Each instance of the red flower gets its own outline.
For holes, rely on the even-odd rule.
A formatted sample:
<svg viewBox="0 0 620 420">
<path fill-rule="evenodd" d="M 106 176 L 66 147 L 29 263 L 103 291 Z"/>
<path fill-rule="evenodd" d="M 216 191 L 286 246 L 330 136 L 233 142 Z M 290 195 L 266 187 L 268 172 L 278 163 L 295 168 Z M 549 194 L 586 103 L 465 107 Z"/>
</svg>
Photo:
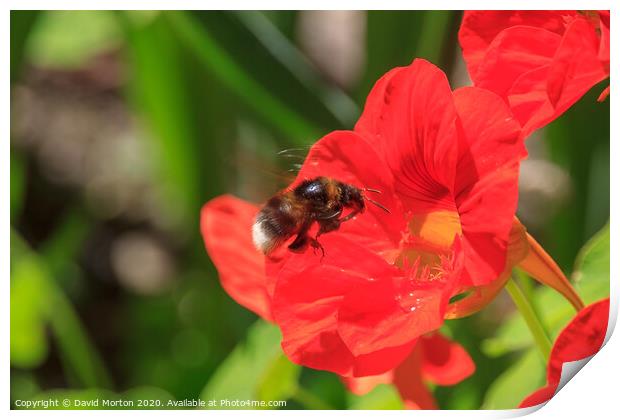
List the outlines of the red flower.
<svg viewBox="0 0 620 420">
<path fill-rule="evenodd" d="M 313 146 L 292 188 L 304 180 L 324 175 L 360 187 L 369 187 L 383 191 L 377 199 L 390 210 L 389 214 L 374 206 L 320 238 L 326 254 L 324 258 L 310 251 L 301 254 L 291 253 L 283 246 L 276 255 L 265 259 L 253 246 L 249 235 L 257 208 L 227 195 L 211 201 L 203 207 L 201 227 L 207 249 L 219 271 L 223 286 L 235 300 L 267 319 L 275 320 L 283 334 L 282 349 L 293 362 L 313 368 L 332 371 L 344 376 L 372 376 L 389 371 L 400 365 L 412 352 L 419 337 L 440 327 L 445 317 L 460 317 L 479 310 L 501 290 L 514 265 L 523 263 L 530 274 L 564 293 L 577 308 L 582 303 L 553 261 L 515 219 L 519 160 L 525 155 L 518 124 L 500 97 L 480 88 L 465 88 L 452 92 L 443 73 L 425 60 L 415 60 L 410 66 L 394 69 L 383 77 L 373 89 L 354 132 L 342 131 L 329 134 Z M 449 305 L 449 299 L 464 290 L 471 293 L 463 299 Z"/>
<path fill-rule="evenodd" d="M 516 207 L 518 166 L 525 152 L 518 139 L 520 128 L 500 98 L 490 92 L 475 88 L 460 89 L 453 94 L 444 73 L 426 61 L 416 60 L 412 65 L 394 70 L 379 81 L 369 96 L 366 108 L 354 132 L 335 132 L 320 140 L 311 150 L 292 188 L 304 179 L 326 176 L 361 187 L 367 186 L 381 190 L 380 203 L 390 209 L 390 215 L 371 205 L 364 214 L 320 238 L 327 254 L 324 259 L 313 253 L 294 254 L 286 251 L 278 259 L 268 258 L 265 276 L 261 273 L 248 282 L 246 269 L 258 270 L 262 267 L 255 260 L 247 267 L 239 267 L 239 252 L 250 252 L 249 237 L 252 210 L 237 203 L 240 209 L 221 207 L 233 199 L 211 203 L 205 207 L 202 225 L 206 246 L 221 274 L 223 285 L 238 301 L 269 318 L 273 316 L 283 332 L 283 349 L 290 359 L 300 364 L 349 376 L 375 375 L 392 369 L 410 354 L 419 336 L 435 330 L 442 324 L 449 298 L 464 288 L 492 283 L 505 269 L 508 240 Z M 217 214 L 226 216 L 226 224 L 209 215 L 218 205 Z M 241 239 L 245 245 L 234 244 Z"/>
<path fill-rule="evenodd" d="M 551 399 L 555 393 L 560 383 L 563 364 L 569 362 L 577 361 L 591 356 L 597 353 L 603 344 L 606 333 L 609 317 L 609 297 L 582 309 L 571 322 L 560 333 L 553 346 L 548 365 L 547 374 L 547 385 L 534 392 L 523 400 L 519 407 L 529 407 L 543 403 Z"/>
<path fill-rule="evenodd" d="M 408 357 L 396 368 L 381 375 L 358 378 L 342 378 L 351 392 L 358 394 L 364 394 L 371 391 L 378 384 L 393 384 L 398 391 L 406 407 L 410 409 L 437 409 L 437 405 L 432 394 L 428 389 L 426 383 L 431 383 L 442 386 L 449 386 L 457 384 L 471 375 L 475 370 L 474 362 L 464 348 L 439 333 L 422 336 Z"/>
<path fill-rule="evenodd" d="M 452 93 L 445 75 L 425 60 L 416 60 L 409 66 L 392 70 L 378 82 L 369 95 L 364 113 L 353 132 L 335 132 L 320 140 L 310 151 L 293 187 L 303 180 L 321 176 L 328 176 L 359 187 L 367 186 L 381 190 L 380 203 L 390 209 L 389 215 L 371 205 L 362 216 L 321 238 L 326 252 L 325 259 L 313 253 L 287 254 L 276 262 L 279 270 L 273 301 L 273 314 L 283 333 L 283 349 L 293 362 L 314 368 L 328 370 L 347 376 L 365 376 L 378 374 L 394 368 L 411 353 L 418 337 L 441 327 L 450 296 L 467 287 L 489 284 L 499 277 L 506 265 L 507 244 L 516 208 L 518 167 L 525 152 L 519 138 L 520 128 L 501 99 L 490 92 L 475 88 L 462 89 Z"/>
<path fill-rule="evenodd" d="M 491 90 L 501 96 L 509 104 L 512 111 L 523 127 L 525 137 L 535 130 L 547 124 L 562 114 L 592 87 L 609 76 L 609 11 L 595 12 L 558 11 L 466 11 L 459 32 L 459 39 L 470 76 L 475 86 Z M 607 88 L 599 100 L 605 99 Z"/>
</svg>

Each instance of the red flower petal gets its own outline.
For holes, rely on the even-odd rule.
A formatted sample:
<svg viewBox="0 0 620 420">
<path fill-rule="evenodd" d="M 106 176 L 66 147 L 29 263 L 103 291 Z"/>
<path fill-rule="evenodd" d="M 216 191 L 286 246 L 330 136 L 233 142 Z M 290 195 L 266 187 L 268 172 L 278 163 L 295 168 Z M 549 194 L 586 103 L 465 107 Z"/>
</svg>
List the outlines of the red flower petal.
<svg viewBox="0 0 620 420">
<path fill-rule="evenodd" d="M 354 362 L 353 356 L 340 337 L 337 330 L 337 313 L 342 296 L 349 288 L 361 283 L 362 279 L 349 275 L 342 275 L 336 269 L 327 267 L 322 270 L 315 267 L 296 275 L 288 276 L 284 274 L 280 279 L 276 288 L 273 307 L 274 315 L 283 335 L 282 347 L 285 353 L 293 362 L 316 369 L 327 370 L 344 375 L 351 375 Z M 290 262 L 296 261 L 294 256 Z"/>
<path fill-rule="evenodd" d="M 526 156 L 526 151 L 520 137 L 520 126 L 512 117 L 510 110 L 500 97 L 486 90 L 475 88 L 463 88 L 454 92 L 454 101 L 463 129 L 457 170 L 458 176 L 455 183 L 456 202 L 462 226 L 464 240 L 465 264 L 466 277 L 462 283 L 466 284 L 481 285 L 488 284 L 498 278 L 505 268 L 508 241 L 518 200 L 518 180 L 520 160 Z"/>
<path fill-rule="evenodd" d="M 525 228 L 516 217 L 513 220 L 513 225 L 511 229 L 508 243 L 507 262 L 504 272 L 495 280 L 489 284 L 472 288 L 462 288 L 456 291 L 456 293 L 469 292 L 466 296 L 448 305 L 444 319 L 454 319 L 468 316 L 480 310 L 490 303 L 504 287 L 512 272 L 513 267 L 519 263 L 525 258 L 529 251 L 529 247 Z"/>
<path fill-rule="evenodd" d="M 502 30 L 515 26 L 526 26 L 542 28 L 546 30 L 560 35 L 564 33 L 566 22 L 576 15 L 576 11 L 465 11 L 459 33 L 459 40 L 468 69 L 469 73 L 472 77 L 477 74 L 478 68 L 483 61 L 488 47 Z"/>
<path fill-rule="evenodd" d="M 388 384 L 392 383 L 393 375 L 393 371 L 389 371 L 379 375 L 360 377 L 341 377 L 341 379 L 349 391 L 357 395 L 364 395 L 373 390 L 377 385 L 384 384 Z"/>
<path fill-rule="evenodd" d="M 562 330 L 555 342 L 551 352 L 547 378 L 549 383 L 559 382 L 563 363 L 580 360 L 593 355 L 602 347 L 606 332 L 609 319 L 609 297 L 590 305 L 580 311 L 567 327 Z"/>
<path fill-rule="evenodd" d="M 439 333 L 435 333 L 421 338 L 420 342 L 423 354 L 421 366 L 421 370 L 424 378 L 429 381 L 442 386 L 449 386 L 460 382 L 474 373 L 475 369 L 475 364 L 465 349 L 458 343 L 450 340 Z"/>
<path fill-rule="evenodd" d="M 406 209 L 416 213 L 427 213 L 431 211 L 444 209 L 455 210 L 451 194 L 454 183 L 457 152 L 456 114 L 452 100 L 452 93 L 445 74 L 426 60 L 417 59 L 409 66 L 393 70 L 381 79 L 369 94 L 365 110 L 355 129 L 368 139 L 384 158 L 394 177 L 395 191 L 400 197 Z"/>
<path fill-rule="evenodd" d="M 608 29 L 605 11 L 593 16 L 593 12 L 546 12 L 466 12 L 458 35 L 474 85 L 491 90 L 503 97 L 509 104 L 523 128 L 523 138 L 558 117 L 571 106 L 593 86 L 609 76 Z"/>
<path fill-rule="evenodd" d="M 384 348 L 400 346 L 411 343 L 421 335 L 440 327 L 443 322 L 443 309 L 446 303 L 444 288 L 440 286 L 436 286 L 420 283 L 410 289 L 409 296 L 398 298 L 401 288 L 391 279 L 384 279 L 360 284 L 346 294 L 340 308 L 338 319 L 338 332 L 353 354 L 365 354 L 374 352 Z"/>
<path fill-rule="evenodd" d="M 370 392 L 376 385 L 393 383 L 399 392 L 407 409 L 436 409 L 437 405 L 424 381 L 429 381 L 444 386 L 453 385 L 470 376 L 476 370 L 471 358 L 461 346 L 438 333 L 434 333 L 427 336 L 423 336 L 408 357 L 394 370 L 380 375 L 357 378 L 343 377 L 342 379 L 350 391 L 358 395 Z"/>
<path fill-rule="evenodd" d="M 354 355 L 375 352 L 382 348 L 402 346 L 412 342 L 422 335 L 438 328 L 442 325 L 445 311 L 449 298 L 452 294 L 456 281 L 461 275 L 463 259 L 460 240 L 454 240 L 453 261 L 446 267 L 442 267 L 442 273 L 434 278 L 415 278 L 416 273 L 409 274 L 406 270 L 399 274 L 387 276 L 366 276 L 371 280 L 357 285 L 344 296 L 338 315 L 338 331 L 343 340 Z M 411 280 L 410 275 L 415 276 Z"/>
<path fill-rule="evenodd" d="M 594 27 L 584 18 L 577 18 L 568 26 L 561 43 L 555 55 L 550 69 L 548 85 L 549 99 L 556 109 L 561 113 L 576 101 L 594 85 L 607 77 L 608 73 L 599 59 L 600 40 L 595 31 Z"/>
<path fill-rule="evenodd" d="M 415 341 L 397 347 L 385 348 L 369 354 L 360 355 L 355 358 L 352 374 L 355 376 L 367 376 L 380 374 L 390 370 L 401 363 L 411 352 L 417 342 Z"/>
<path fill-rule="evenodd" d="M 424 382 L 421 368 L 423 352 L 420 346 L 416 346 L 406 359 L 394 370 L 381 375 L 356 378 L 349 378 L 345 377 L 341 378 L 351 392 L 359 395 L 368 393 L 376 386 L 380 384 L 387 384 L 392 383 L 398 391 L 403 401 L 405 408 L 410 409 L 437 409 L 437 405 L 433 396 Z"/>
<path fill-rule="evenodd" d="M 519 407 L 526 407 L 539 404 L 548 400 L 553 396 L 560 382 L 562 369 L 564 363 L 581 360 L 597 353 L 603 344 L 609 320 L 609 297 L 590 305 L 580 311 L 576 316 L 560 333 L 553 346 L 551 353 L 547 371 L 547 385 L 533 393 L 522 401 Z"/>
<path fill-rule="evenodd" d="M 476 74 L 471 76 L 476 86 L 491 90 L 504 98 L 520 75 L 536 69 L 542 66 L 549 65 L 562 40 L 561 36 L 541 28 L 520 26 L 514 26 L 506 29 L 499 33 L 490 45 Z"/>
<path fill-rule="evenodd" d="M 600 28 L 601 34 L 601 39 L 598 58 L 603 64 L 606 68 L 606 69 L 609 74 L 610 50 L 610 11 L 599 11 Z"/>
<path fill-rule="evenodd" d="M 394 76 L 403 71 L 406 67 L 396 67 L 389 71 L 378 80 L 367 97 L 362 114 L 356 124 L 354 130 L 357 133 L 370 140 L 371 145 L 382 141 L 381 127 L 383 126 L 382 115 L 387 104 L 386 100 L 390 94 L 387 89 L 392 89 L 391 81 Z"/>
<path fill-rule="evenodd" d="M 588 91 L 591 87 L 608 77 L 608 71 L 598 58 L 600 41 L 589 21 L 584 18 L 576 18 L 568 27 L 549 66 L 524 76 L 517 81 L 508 93 L 508 99 L 517 117 L 524 127 L 524 137 L 553 120 L 562 114 Z"/>
<path fill-rule="evenodd" d="M 210 257 L 218 271 L 221 284 L 226 291 L 236 302 L 254 312 L 266 320 L 272 320 L 270 305 L 274 287 L 274 280 L 265 276 L 264 256 L 254 248 L 251 236 L 251 227 L 258 209 L 253 205 L 229 195 L 225 195 L 216 198 L 205 204 L 201 211 L 201 230 L 207 251 Z"/>
<path fill-rule="evenodd" d="M 550 400 L 554 395 L 557 387 L 557 383 L 552 385 L 548 385 L 541 388 L 531 394 L 527 397 L 520 403 L 519 408 L 525 408 L 535 406 L 541 404 Z"/>
<path fill-rule="evenodd" d="M 292 255 L 281 270 L 273 301 L 274 316 L 282 331 L 283 337 L 282 348 L 292 361 L 312 368 L 332 371 L 344 376 L 363 376 L 379 374 L 391 369 L 408 355 L 414 343 L 353 355 L 340 337 L 338 330 L 338 312 L 345 295 L 352 290 L 370 281 L 369 279 L 390 276 L 396 269 L 387 263 L 383 259 L 344 237 L 337 231 L 325 236 L 322 240 L 327 253 L 324 258 L 311 252 Z"/>
<path fill-rule="evenodd" d="M 607 86 L 601 93 L 597 99 L 597 102 L 602 102 L 609 96 L 610 90 L 610 86 Z"/>
<path fill-rule="evenodd" d="M 397 388 L 407 408 L 412 409 L 438 409 L 437 405 L 433 396 L 423 381 L 422 370 L 423 351 L 420 346 L 416 346 L 409 356 L 398 367 L 394 372 L 393 383 Z"/>
<path fill-rule="evenodd" d="M 551 63 L 545 65 L 521 74 L 515 81 L 509 92 L 508 100 L 512 111 L 515 117 L 524 128 L 524 133 L 522 137 L 525 138 L 534 130 L 533 127 L 539 127 L 548 122 L 555 112 L 553 106 L 549 100 L 547 89 L 548 83 L 548 79 Z"/>
</svg>

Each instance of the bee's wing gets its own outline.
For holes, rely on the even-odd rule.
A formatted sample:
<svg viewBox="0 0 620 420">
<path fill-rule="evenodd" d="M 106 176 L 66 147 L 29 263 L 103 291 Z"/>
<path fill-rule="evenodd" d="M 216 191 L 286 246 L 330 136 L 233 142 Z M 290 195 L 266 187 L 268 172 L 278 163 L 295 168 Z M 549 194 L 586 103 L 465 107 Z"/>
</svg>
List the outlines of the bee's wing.
<svg viewBox="0 0 620 420">
<path fill-rule="evenodd" d="M 226 171 L 235 175 L 236 180 L 234 187 L 241 195 L 258 202 L 262 202 L 275 192 L 283 190 L 292 184 L 301 168 L 312 145 L 299 147 L 287 148 L 264 158 L 251 151 L 238 150 L 233 157 L 225 160 Z"/>
<path fill-rule="evenodd" d="M 277 155 L 278 166 L 285 168 L 285 172 L 294 178 L 302 167 L 305 160 L 310 149 L 314 145 L 309 145 L 305 146 L 285 149 L 278 152 Z"/>
<path fill-rule="evenodd" d="M 224 159 L 225 172 L 231 175 L 229 180 L 231 184 L 227 188 L 245 198 L 255 202 L 263 202 L 276 192 L 287 188 L 295 179 L 303 163 L 305 156 L 310 147 L 305 148 L 288 149 L 271 155 L 261 156 L 252 151 L 240 149 L 232 156 Z"/>
<path fill-rule="evenodd" d="M 277 184 L 283 187 L 291 183 L 294 179 L 298 169 L 291 173 L 276 163 L 263 160 L 252 154 L 236 154 L 235 158 L 227 160 L 226 165 L 230 171 L 238 173 L 242 172 L 247 173 L 251 173 L 255 177 L 261 178 L 268 184 Z"/>
<path fill-rule="evenodd" d="M 309 146 L 292 148 L 282 150 L 277 153 L 277 158 L 279 165 L 286 169 L 287 172 L 296 174 L 301 168 L 311 146 L 307 145 Z"/>
</svg>

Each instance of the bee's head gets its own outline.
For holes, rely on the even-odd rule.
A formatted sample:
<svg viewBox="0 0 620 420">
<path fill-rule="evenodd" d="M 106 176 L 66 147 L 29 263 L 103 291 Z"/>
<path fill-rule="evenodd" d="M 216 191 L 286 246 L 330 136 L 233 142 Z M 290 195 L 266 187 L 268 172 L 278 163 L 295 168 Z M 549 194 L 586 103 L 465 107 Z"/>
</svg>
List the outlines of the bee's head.
<svg viewBox="0 0 620 420">
<path fill-rule="evenodd" d="M 362 193 L 360 189 L 352 185 L 338 182 L 339 202 L 343 207 L 351 207 L 356 208 L 361 210 L 365 208 L 364 198 Z"/>
</svg>

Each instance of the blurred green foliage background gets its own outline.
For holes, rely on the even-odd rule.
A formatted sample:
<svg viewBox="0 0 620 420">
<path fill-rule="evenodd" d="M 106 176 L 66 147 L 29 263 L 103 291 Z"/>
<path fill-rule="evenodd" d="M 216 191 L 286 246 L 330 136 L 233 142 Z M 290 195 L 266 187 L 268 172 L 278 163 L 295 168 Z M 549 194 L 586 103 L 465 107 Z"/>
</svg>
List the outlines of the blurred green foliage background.
<svg viewBox="0 0 620 420">
<path fill-rule="evenodd" d="M 461 13 L 448 11 L 295 12 L 12 11 L 11 16 L 11 400 L 59 396 L 78 398 L 119 396 L 126 399 L 240 398 L 289 400 L 288 408 L 401 408 L 396 393 L 390 386 L 381 386 L 365 397 L 349 395 L 335 375 L 294 366 L 280 353 L 278 329 L 261 322 L 223 293 L 199 235 L 199 207 L 221 193 L 229 192 L 259 203 L 283 185 L 282 176 L 302 162 L 304 151 L 284 162 L 275 158 L 281 149 L 305 147 L 334 129 L 352 129 L 372 84 L 388 70 L 422 56 L 445 70 L 454 88 L 469 84 L 456 38 Z M 519 217 L 569 275 L 582 246 L 600 230 L 604 230 L 582 251 L 574 277 L 587 303 L 609 294 L 609 172 L 609 101 L 599 104 L 595 100 L 606 81 L 555 122 L 527 141 L 530 154 L 522 169 Z M 447 409 L 510 408 L 544 381 L 544 365 L 511 301 L 503 295 L 476 316 L 447 323 L 443 331 L 464 345 L 478 364 L 475 375 L 455 387 L 433 389 L 440 406 Z M 554 292 L 536 287 L 528 278 L 521 278 L 521 287 L 530 295 L 552 337 L 569 320 L 572 311 Z"/>
</svg>

